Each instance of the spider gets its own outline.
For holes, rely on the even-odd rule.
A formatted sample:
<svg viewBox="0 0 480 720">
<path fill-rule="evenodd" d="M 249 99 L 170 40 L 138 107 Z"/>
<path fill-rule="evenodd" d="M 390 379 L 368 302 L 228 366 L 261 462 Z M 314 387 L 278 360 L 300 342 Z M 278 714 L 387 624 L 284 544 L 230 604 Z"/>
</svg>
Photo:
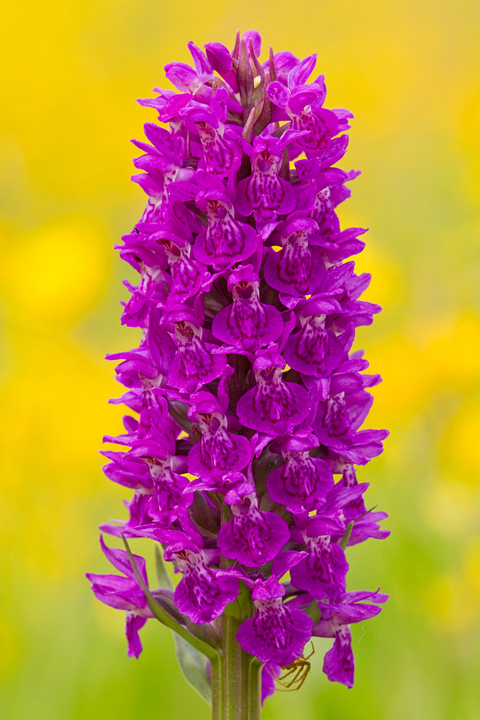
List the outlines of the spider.
<svg viewBox="0 0 480 720">
<path fill-rule="evenodd" d="M 282 674 L 274 679 L 281 687 L 278 688 L 279 691 L 295 691 L 300 689 L 306 679 L 311 667 L 309 660 L 315 652 L 313 642 L 311 642 L 312 650 L 309 655 L 304 656 L 302 652 L 302 656 L 291 663 L 282 667 Z"/>
</svg>

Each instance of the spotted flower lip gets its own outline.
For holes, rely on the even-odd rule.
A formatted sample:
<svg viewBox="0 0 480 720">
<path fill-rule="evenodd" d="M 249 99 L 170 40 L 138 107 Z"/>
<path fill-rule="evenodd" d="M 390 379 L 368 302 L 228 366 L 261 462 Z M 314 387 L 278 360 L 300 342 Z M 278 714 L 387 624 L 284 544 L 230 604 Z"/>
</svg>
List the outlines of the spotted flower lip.
<svg viewBox="0 0 480 720">
<path fill-rule="evenodd" d="M 219 88 L 212 98 L 210 108 L 201 107 L 186 108 L 182 111 L 188 130 L 196 130 L 203 149 L 203 159 L 200 160 L 199 167 L 217 177 L 231 179 L 239 169 L 241 163 L 242 151 L 236 140 L 235 135 L 226 130 L 225 123 L 230 97 L 224 88 Z"/>
<path fill-rule="evenodd" d="M 357 273 L 354 258 L 365 246 L 365 228 L 343 227 L 337 214 L 359 172 L 336 166 L 345 156 L 352 113 L 328 107 L 325 77 L 316 70 L 317 54 L 299 58 L 289 51 L 273 52 L 263 61 L 261 34 L 253 29 L 238 35 L 231 49 L 221 42 L 187 43 L 192 62 L 169 62 L 164 71 L 174 89 L 154 88 L 155 97 L 138 101 L 158 115 L 144 126 L 145 139 L 132 141 L 137 151 L 132 179 L 146 195 L 145 210 L 116 248 L 140 279 L 123 283 L 130 298 L 122 303 L 121 324 L 140 329 L 138 347 L 106 356 L 116 363 L 115 377 L 125 390 L 110 403 L 127 407 L 121 432 L 103 437 L 117 449 L 104 451 L 106 477 L 130 491 L 125 518 L 101 524 L 102 533 L 134 543 L 141 537 L 162 545 L 164 562 L 173 564 L 177 579 L 175 590 L 148 591 L 145 559 L 102 545 L 103 552 L 121 575 L 87 575 L 99 600 L 126 613 L 127 653 L 137 658 L 142 650 L 139 632 L 158 603 L 157 619 L 168 605 L 168 627 L 176 626 L 183 639 L 210 658 L 210 669 L 195 665 L 203 698 L 222 669 L 227 697 L 251 696 L 248 686 L 262 664 L 262 701 L 273 693 L 287 666 L 301 667 L 305 645 L 318 636 L 334 640 L 323 661 L 328 679 L 351 687 L 355 678 L 350 625 L 377 615 L 387 597 L 378 592 L 347 592 L 351 546 L 389 536 L 380 524 L 388 515 L 368 502 L 368 484 L 359 468 L 381 453 L 388 431 L 368 428 L 367 419 L 373 400 L 370 390 L 381 380 L 354 345 L 356 328 L 370 325 L 381 307 L 361 299 L 371 279 L 369 273 Z M 243 668 L 242 651 L 258 658 L 248 673 L 237 671 L 233 695 L 231 667 Z"/>
<path fill-rule="evenodd" d="M 265 265 L 265 278 L 271 287 L 283 293 L 296 297 L 301 297 L 307 294 L 312 294 L 320 283 L 325 273 L 325 266 L 321 258 L 321 252 L 317 247 L 310 245 L 310 239 L 317 229 L 317 223 L 312 218 L 298 217 L 286 223 L 279 233 L 279 242 L 282 246 L 281 250 L 268 256 Z"/>
<path fill-rule="evenodd" d="M 213 476 L 222 476 L 226 473 L 240 471 L 249 463 L 252 453 L 250 442 L 243 436 L 227 432 L 227 420 L 215 397 L 208 392 L 197 393 L 195 404 L 189 409 L 188 417 L 197 419 L 202 437 L 189 451 L 188 460 L 188 468 L 190 473 L 206 478 Z"/>
<path fill-rule="evenodd" d="M 312 510 L 319 500 L 325 500 L 328 493 L 334 484 L 333 475 L 327 463 L 323 459 L 310 457 L 309 451 L 315 447 L 318 441 L 313 437 L 296 437 L 287 435 L 277 439 L 278 449 L 284 460 L 284 464 L 271 472 L 267 479 L 267 488 L 271 499 L 284 505 L 295 513 L 300 513 L 305 510 Z"/>
<path fill-rule="evenodd" d="M 168 376 L 168 383 L 173 387 L 183 391 L 197 391 L 205 384 L 219 377 L 225 369 L 227 362 L 225 356 L 212 354 L 213 346 L 203 341 L 203 332 L 192 313 L 186 308 L 184 312 L 177 312 L 171 316 L 174 323 L 175 338 L 177 343 L 177 351 Z"/>
<path fill-rule="evenodd" d="M 303 556 L 299 553 L 284 553 L 280 553 L 279 560 L 272 568 L 272 575 L 266 580 L 258 579 L 254 582 L 246 580 L 247 586 L 251 588 L 256 614 L 241 625 L 237 633 L 237 639 L 243 649 L 257 657 L 262 662 L 272 662 L 281 666 L 287 665 L 299 656 L 312 634 L 313 622 L 305 612 L 281 602 L 286 589 L 277 581 L 289 567 L 293 567 Z"/>
<path fill-rule="evenodd" d="M 242 144 L 243 148 L 250 156 L 252 167 L 252 175 L 238 183 L 235 205 L 241 214 L 247 217 L 253 212 L 255 220 L 261 223 L 265 223 L 276 220 L 278 215 L 291 213 L 295 208 L 296 200 L 294 191 L 290 183 L 280 176 L 281 156 L 284 147 L 295 137 L 287 131 L 281 140 L 270 138 L 255 137 L 253 147 L 248 145 L 244 140 Z"/>
<path fill-rule="evenodd" d="M 328 377 L 340 366 L 346 354 L 341 342 L 332 330 L 325 327 L 327 316 L 334 314 L 337 310 L 341 312 L 341 306 L 335 299 L 326 297 L 305 303 L 301 309 L 297 307 L 300 327 L 299 332 L 291 335 L 286 342 L 284 354 L 287 362 L 293 369 L 307 375 L 312 375 L 316 377 Z"/>
<path fill-rule="evenodd" d="M 194 248 L 195 257 L 201 262 L 212 265 L 215 270 L 223 270 L 231 268 L 236 262 L 250 257 L 257 250 L 257 233 L 250 225 L 235 219 L 233 204 L 229 197 L 223 192 L 216 188 L 208 188 L 198 193 L 196 197 L 196 202 L 199 207 L 206 212 L 209 223 L 197 236 Z"/>
<path fill-rule="evenodd" d="M 245 651 L 256 656 L 262 662 L 273 662 L 281 666 L 289 664 L 301 655 L 303 648 L 311 636 L 313 621 L 306 614 L 299 610 L 292 609 L 279 598 L 268 599 L 255 601 L 256 613 L 255 617 L 243 623 L 237 634 L 237 640 Z"/>
<path fill-rule="evenodd" d="M 238 592 L 238 579 L 229 576 L 219 575 L 217 571 L 207 566 L 207 558 L 206 553 L 187 538 L 183 540 L 166 547 L 165 559 L 173 561 L 183 576 L 175 590 L 174 597 L 175 602 L 180 611 L 186 614 L 193 622 L 201 624 L 210 622 L 221 615 L 226 605 L 236 599 Z"/>
<path fill-rule="evenodd" d="M 212 325 L 212 332 L 218 339 L 232 346 L 251 351 L 267 346 L 272 342 L 278 339 L 284 328 L 284 322 L 280 312 L 274 306 L 262 303 L 259 298 L 260 279 L 253 269 L 253 265 L 244 265 L 236 268 L 229 276 L 227 288 L 232 294 L 232 303 L 215 315 Z"/>
<path fill-rule="evenodd" d="M 308 557 L 300 561 L 291 571 L 292 583 L 295 587 L 306 591 L 314 598 L 321 600 L 329 597 L 336 592 L 345 591 L 345 578 L 349 567 L 344 552 L 337 543 L 331 542 L 329 534 L 310 537 L 304 532 L 305 541 L 308 551 Z M 328 531 L 328 523 L 326 529 L 322 528 L 320 532 Z"/>
<path fill-rule="evenodd" d="M 259 510 L 255 489 L 253 485 L 245 483 L 232 488 L 225 496 L 225 503 L 230 506 L 233 513 L 233 518 L 222 525 L 218 537 L 218 546 L 225 557 L 236 560 L 248 567 L 259 567 L 274 559 L 289 539 L 290 535 L 287 523 L 276 514 Z"/>
<path fill-rule="evenodd" d="M 282 356 L 277 353 L 266 353 L 256 358 L 253 367 L 253 371 L 257 382 L 255 388 L 245 393 L 237 404 L 237 412 L 240 422 L 245 426 L 268 434 L 273 436 L 290 432 L 307 416 L 310 410 L 310 399 L 305 389 L 297 383 L 286 382 L 282 378 L 282 371 L 286 363 Z"/>
</svg>

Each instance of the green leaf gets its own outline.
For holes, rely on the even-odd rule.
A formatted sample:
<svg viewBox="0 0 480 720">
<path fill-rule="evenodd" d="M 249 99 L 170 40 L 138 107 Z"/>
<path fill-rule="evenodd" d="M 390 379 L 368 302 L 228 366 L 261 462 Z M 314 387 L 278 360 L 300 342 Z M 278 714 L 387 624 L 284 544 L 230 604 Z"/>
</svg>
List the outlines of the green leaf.
<svg viewBox="0 0 480 720">
<path fill-rule="evenodd" d="M 251 616 L 252 608 L 251 593 L 246 586 L 243 580 L 240 580 L 239 593 L 236 600 L 226 605 L 225 610 L 224 609 L 225 614 L 230 616 L 242 622 L 246 620 Z"/>
<path fill-rule="evenodd" d="M 184 431 L 186 431 L 190 436 L 191 432 L 191 421 L 187 418 L 188 412 L 188 406 L 184 403 L 180 401 L 174 400 L 170 400 L 168 403 L 169 413 L 171 416 Z"/>
<path fill-rule="evenodd" d="M 220 649 L 220 639 L 218 634 L 214 628 L 210 623 L 199 624 L 193 623 L 187 616 L 183 616 L 186 627 L 190 634 L 202 641 L 210 645 L 216 650 Z"/>
<path fill-rule="evenodd" d="M 305 611 L 308 616 L 311 617 L 315 626 L 321 618 L 321 611 L 318 600 L 313 600 Z"/>
<path fill-rule="evenodd" d="M 151 594 L 160 607 L 164 609 L 179 625 L 186 626 L 185 617 L 178 609 L 175 604 L 173 598 L 173 592 L 158 589 L 151 592 Z"/>
<path fill-rule="evenodd" d="M 269 67 L 270 81 L 272 82 L 276 80 L 277 80 L 277 78 L 274 60 L 274 55 L 272 47 L 270 47 L 269 50 Z"/>
<path fill-rule="evenodd" d="M 177 658 L 181 671 L 185 679 L 206 702 L 211 706 L 211 683 L 207 673 L 205 656 L 201 654 L 198 650 L 177 634 L 173 632 Z"/>
<path fill-rule="evenodd" d="M 166 564 L 163 558 L 163 554 L 161 549 L 159 545 L 155 543 L 154 549 L 155 567 L 157 580 L 159 588 L 163 590 L 168 590 L 173 591 L 174 587 L 170 577 L 168 573 Z"/>
<path fill-rule="evenodd" d="M 214 539 L 217 538 L 220 527 L 220 513 L 209 504 L 204 493 L 197 490 L 194 493 L 193 501 L 189 509 L 190 517 L 202 534 Z"/>
<path fill-rule="evenodd" d="M 201 431 L 198 423 L 192 423 L 191 426 L 192 433 L 194 438 L 196 442 L 199 442 L 202 437 L 202 433 Z"/>
<path fill-rule="evenodd" d="M 340 546 L 344 552 L 346 548 L 351 534 L 354 523 L 354 521 L 351 521 L 348 525 L 345 533 L 342 539 L 339 543 Z"/>
<path fill-rule="evenodd" d="M 253 104 L 254 80 L 253 73 L 247 52 L 245 41 L 242 39 L 240 42 L 240 53 L 237 74 L 237 79 L 241 103 L 244 109 L 244 121 L 246 121 L 251 111 Z"/>
</svg>

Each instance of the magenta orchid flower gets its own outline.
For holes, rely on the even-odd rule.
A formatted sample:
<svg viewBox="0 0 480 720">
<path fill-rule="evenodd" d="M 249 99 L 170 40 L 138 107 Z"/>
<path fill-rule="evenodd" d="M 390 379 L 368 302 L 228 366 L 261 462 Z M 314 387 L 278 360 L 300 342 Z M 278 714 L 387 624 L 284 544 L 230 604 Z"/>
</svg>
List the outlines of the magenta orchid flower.
<svg viewBox="0 0 480 720">
<path fill-rule="evenodd" d="M 288 677 L 289 669 L 306 666 L 305 647 L 316 636 L 335 639 L 324 659 L 327 678 L 351 687 L 355 678 L 350 625 L 376 616 L 387 595 L 347 591 L 350 546 L 390 534 L 379 526 L 387 514 L 370 508 L 364 496 L 369 484 L 357 480 L 357 469 L 381 453 L 388 431 L 364 428 L 373 399 L 369 391 L 381 378 L 370 373 L 362 352 L 352 349 L 356 328 L 371 323 L 380 306 L 361 300 L 371 275 L 356 272 L 353 257 L 364 249 L 364 228 L 341 228 L 336 208 L 351 195 L 347 185 L 360 174 L 334 166 L 345 156 L 351 112 L 326 108 L 325 76 L 315 76 L 316 54 L 300 59 L 285 50 L 260 63 L 261 36 L 254 30 L 237 37 L 234 50 L 214 41 L 201 48 L 189 42 L 192 64 L 170 62 L 164 69 L 175 90 L 156 89 L 157 97 L 138 102 L 156 111 L 159 121 L 144 124 L 146 141 L 132 141 L 142 154 L 133 161 L 137 172 L 132 178 L 147 195 L 146 208 L 132 231 L 123 236 L 119 255 L 139 273 L 139 284 L 124 283 L 131 297 L 124 304 L 121 323 L 142 329 L 138 348 L 107 356 L 118 363 L 115 377 L 126 389 L 113 403 L 127 406 L 123 434 L 104 437 L 120 449 L 103 451 L 106 477 L 133 492 L 126 504 L 129 518 L 102 524 L 102 532 L 125 542 L 126 550 L 108 548 L 101 538 L 102 551 L 121 575 L 87 575 L 98 600 L 125 612 L 128 655 L 138 657 L 142 649 L 138 632 L 149 618 L 157 618 L 179 636 L 178 655 L 185 677 L 212 706 L 213 718 L 237 718 L 259 720 L 261 703 Z M 155 541 L 159 589 L 149 590 L 144 558 L 131 554 L 129 543 L 140 537 Z M 165 569 L 171 564 L 176 587 Z"/>
</svg>

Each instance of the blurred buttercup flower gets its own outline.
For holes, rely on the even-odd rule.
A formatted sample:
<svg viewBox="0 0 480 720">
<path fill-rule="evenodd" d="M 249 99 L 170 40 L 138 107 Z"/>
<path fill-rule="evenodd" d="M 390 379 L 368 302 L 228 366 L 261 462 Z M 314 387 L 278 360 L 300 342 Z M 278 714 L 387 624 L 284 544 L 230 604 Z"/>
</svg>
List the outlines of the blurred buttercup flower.
<svg viewBox="0 0 480 720">
<path fill-rule="evenodd" d="M 157 97 L 139 102 L 156 110 L 161 124 L 145 123 L 146 141 L 133 141 L 143 154 L 133 162 L 141 173 L 132 177 L 148 195 L 145 212 L 119 248 L 121 255 L 141 276 L 123 310 L 122 323 L 143 329 L 139 348 L 108 357 L 120 361 L 115 373 L 127 390 L 118 401 L 136 414 L 124 416 L 125 434 L 104 439 L 126 449 L 103 452 L 110 462 L 104 468 L 108 478 L 133 490 L 127 521 L 102 525 L 102 532 L 125 539 L 127 551 L 109 549 L 101 539 L 104 554 L 123 575 L 87 575 L 98 599 L 127 613 L 128 654 L 138 657 L 142 649 L 138 633 L 148 617 L 156 617 L 179 635 L 191 653 L 208 658 L 210 671 L 193 675 L 183 652 L 178 655 L 186 677 L 212 705 L 215 719 L 228 707 L 228 717 L 259 717 L 260 699 L 272 694 L 283 669 L 302 660 L 305 647 L 314 636 L 335 638 L 323 664 L 327 677 L 351 687 L 355 676 L 349 625 L 377 615 L 388 596 L 375 592 L 347 592 L 348 546 L 388 535 L 378 524 L 387 514 L 368 511 L 363 497 L 369 483 L 358 483 L 355 468 L 381 453 L 386 431 L 362 429 L 373 400 L 368 391 L 381 377 L 363 373 L 369 367 L 361 351 L 352 350 L 356 327 L 370 324 L 379 307 L 359 299 L 369 282 L 369 274 L 357 275 L 351 257 L 363 250 L 363 228 L 342 229 L 334 209 L 351 194 L 346 185 L 360 173 L 334 167 L 348 148 L 349 111 L 325 108 L 326 88 L 322 74 L 309 83 L 316 64 L 316 54 L 300 60 L 287 52 L 273 53 L 260 64 L 261 37 L 253 30 L 238 38 L 232 52 L 218 42 L 205 45 L 205 52 L 189 42 L 193 65 L 169 62 L 164 71 L 177 90 L 157 90 Z M 130 554 L 127 538 L 150 537 L 163 548 L 157 555 L 158 590 L 149 591 L 144 558 Z M 163 562 L 172 563 L 181 578 L 174 592 Z"/>
</svg>

